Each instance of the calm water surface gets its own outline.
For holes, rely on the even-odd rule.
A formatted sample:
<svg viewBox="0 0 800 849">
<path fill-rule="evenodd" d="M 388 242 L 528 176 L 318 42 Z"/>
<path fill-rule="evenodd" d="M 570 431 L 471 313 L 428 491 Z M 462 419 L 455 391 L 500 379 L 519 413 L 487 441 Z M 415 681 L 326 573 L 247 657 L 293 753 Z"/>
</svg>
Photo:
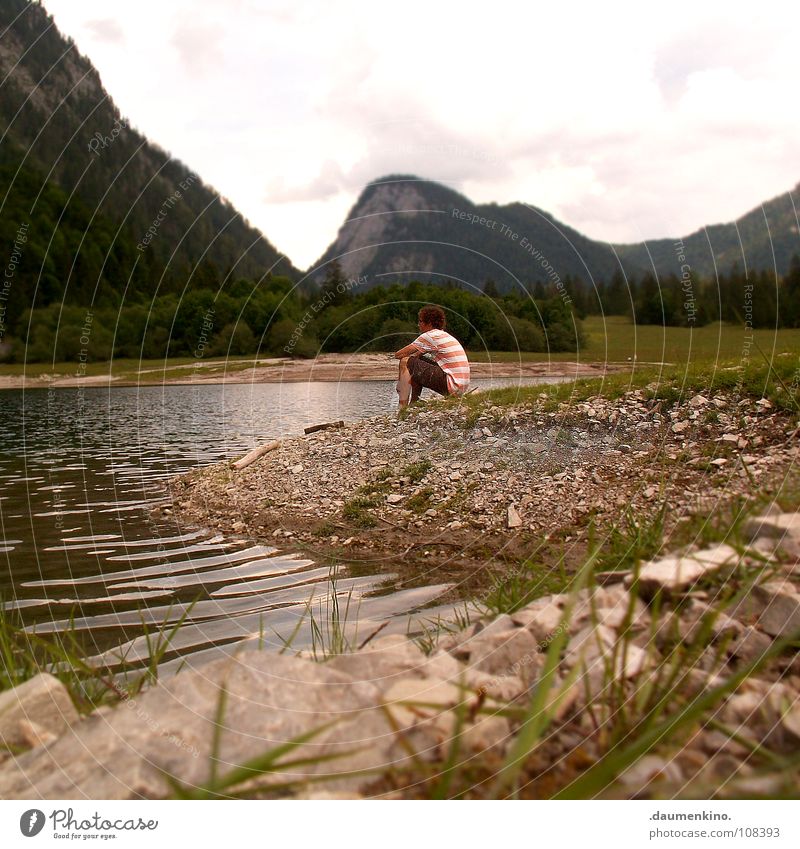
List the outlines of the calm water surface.
<svg viewBox="0 0 800 849">
<path fill-rule="evenodd" d="M 134 665 L 147 661 L 150 639 L 182 620 L 183 625 L 170 643 L 164 667 L 207 659 L 243 640 L 257 640 L 266 648 L 280 649 L 291 635 L 293 648 L 304 648 L 314 641 L 311 618 L 322 627 L 323 639 L 332 638 L 332 621 L 346 618 L 351 639 L 360 640 L 388 619 L 383 633 L 408 630 L 411 613 L 430 618 L 450 612 L 447 607 L 430 607 L 449 588 L 445 585 L 388 593 L 379 590 L 391 575 L 332 578 L 330 570 L 298 556 L 277 555 L 273 548 L 152 517 L 150 510 L 165 501 L 165 480 L 191 469 L 239 456 L 255 446 L 282 436 L 300 434 L 306 425 L 337 419 L 353 420 L 389 412 L 397 406 L 393 382 L 360 382 L 140 387 L 11 391 L 0 393 L 0 591 L 4 608 L 38 633 L 60 633 L 72 622 L 88 651 L 114 666 L 122 658 Z M 520 383 L 514 379 L 496 379 L 493 386 Z"/>
</svg>

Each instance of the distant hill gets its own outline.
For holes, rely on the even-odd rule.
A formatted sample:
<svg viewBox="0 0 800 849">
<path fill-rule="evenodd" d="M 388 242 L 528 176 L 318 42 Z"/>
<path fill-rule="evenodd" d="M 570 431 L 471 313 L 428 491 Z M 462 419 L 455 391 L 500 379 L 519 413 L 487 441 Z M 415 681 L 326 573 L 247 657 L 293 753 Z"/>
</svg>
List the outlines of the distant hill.
<svg viewBox="0 0 800 849">
<path fill-rule="evenodd" d="M 695 274 L 712 276 L 715 260 L 720 271 L 727 270 L 733 262 L 760 270 L 773 268 L 773 247 L 778 273 L 786 273 L 792 254 L 800 251 L 800 241 L 791 192 L 777 198 L 730 224 L 714 225 L 684 238 L 683 260 L 676 248 L 677 239 L 662 239 L 635 245 L 613 245 L 588 238 L 542 210 L 521 203 L 479 205 L 443 185 L 411 175 L 389 175 L 366 186 L 331 245 L 309 272 L 314 279 L 322 279 L 331 260 L 338 260 L 346 277 L 362 279 L 359 284 L 368 287 L 393 279 L 454 280 L 479 288 L 490 278 L 501 292 L 539 281 L 552 284 L 569 276 L 589 281 L 607 281 L 620 269 L 637 276 L 652 269 L 651 258 L 659 275 L 681 274 L 681 266 L 688 261 Z"/>
<path fill-rule="evenodd" d="M 188 169 L 129 126 L 104 89 L 97 71 L 58 30 L 43 6 L 23 0 L 3 0 L 0 9 L 0 233 L 4 245 L 13 245 L 20 223 L 29 224 L 15 279 L 17 295 L 12 302 L 17 316 L 31 302 L 35 288 L 37 307 L 65 297 L 68 302 L 114 302 L 125 291 L 127 300 L 170 291 L 181 292 L 186 284 L 207 285 L 228 275 L 257 280 L 270 273 L 297 277 L 299 272 L 230 204 Z"/>
<path fill-rule="evenodd" d="M 728 272 L 735 262 L 740 270 L 776 272 L 780 275 L 787 274 L 793 254 L 800 254 L 800 229 L 797 224 L 800 211 L 800 182 L 794 189 L 766 202 L 730 223 L 710 225 L 687 236 L 652 240 L 642 244 L 616 245 L 615 249 L 626 267 L 643 267 L 652 272 L 652 264 L 660 275 L 674 273 L 680 276 L 683 263 L 690 265 L 694 273 L 712 279 L 717 272 Z M 686 259 L 680 259 L 681 253 Z"/>
</svg>

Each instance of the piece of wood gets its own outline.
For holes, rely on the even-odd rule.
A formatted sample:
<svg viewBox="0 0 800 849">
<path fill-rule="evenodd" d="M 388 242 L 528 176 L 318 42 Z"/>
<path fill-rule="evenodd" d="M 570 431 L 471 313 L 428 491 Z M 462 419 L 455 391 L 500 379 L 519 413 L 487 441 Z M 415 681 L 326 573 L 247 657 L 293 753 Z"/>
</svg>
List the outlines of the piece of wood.
<svg viewBox="0 0 800 849">
<path fill-rule="evenodd" d="M 245 455 L 232 463 L 233 468 L 240 470 L 245 468 L 267 453 L 277 448 L 280 444 L 280 440 L 276 440 L 265 445 L 255 448 Z"/>
<path fill-rule="evenodd" d="M 307 427 L 303 430 L 306 435 L 323 430 L 345 427 L 343 419 L 335 422 L 323 423 Z"/>
</svg>

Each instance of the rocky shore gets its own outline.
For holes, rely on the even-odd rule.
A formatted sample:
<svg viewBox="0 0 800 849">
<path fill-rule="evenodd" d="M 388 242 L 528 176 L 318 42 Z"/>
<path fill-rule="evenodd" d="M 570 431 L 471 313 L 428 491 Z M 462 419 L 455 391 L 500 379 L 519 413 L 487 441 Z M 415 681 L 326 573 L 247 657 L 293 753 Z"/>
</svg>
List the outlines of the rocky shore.
<svg viewBox="0 0 800 849">
<path fill-rule="evenodd" d="M 747 522 L 748 547 L 743 552 L 725 544 L 660 559 L 614 576 L 614 582 L 543 597 L 511 614 L 480 621 L 425 648 L 401 635 L 378 637 L 358 652 L 334 656 L 321 663 L 302 656 L 278 656 L 252 649 L 177 675 L 117 704 L 80 718 L 62 684 L 45 674 L 0 695 L 0 744 L 15 753 L 0 761 L 0 798 L 71 799 L 249 796 L 314 798 L 507 797 L 709 798 L 797 796 L 799 788 L 791 757 L 800 742 L 800 670 L 795 640 L 800 632 L 800 514 L 772 512 Z"/>
<path fill-rule="evenodd" d="M 490 399 L 428 403 L 412 409 L 407 417 L 384 416 L 287 440 L 243 470 L 217 464 L 174 481 L 172 508 L 183 519 L 301 551 L 318 560 L 377 566 L 388 562 L 404 581 L 453 580 L 464 599 L 486 590 L 497 572 L 520 563 L 536 549 L 542 557 L 548 546 L 570 563 L 584 557 L 587 527 L 603 529 L 626 515 L 640 518 L 664 512 L 665 533 L 740 497 L 747 499 L 782 482 L 797 463 L 800 450 L 793 419 L 766 399 L 742 398 L 728 392 L 697 394 L 679 404 L 649 398 L 648 389 L 632 389 L 613 399 L 593 395 L 584 400 L 559 402 L 553 391 L 545 388 L 530 400 L 497 405 Z"/>
</svg>

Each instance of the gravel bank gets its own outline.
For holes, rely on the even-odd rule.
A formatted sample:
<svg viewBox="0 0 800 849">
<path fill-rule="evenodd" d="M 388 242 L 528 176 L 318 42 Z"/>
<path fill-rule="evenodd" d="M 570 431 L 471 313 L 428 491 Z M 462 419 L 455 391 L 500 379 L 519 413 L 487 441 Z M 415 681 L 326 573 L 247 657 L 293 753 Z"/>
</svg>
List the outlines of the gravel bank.
<svg viewBox="0 0 800 849">
<path fill-rule="evenodd" d="M 614 400 L 598 397 L 577 403 L 556 404 L 546 390 L 525 404 L 494 406 L 489 398 L 478 403 L 431 402 L 415 407 L 405 419 L 385 416 L 282 441 L 279 447 L 240 472 L 224 463 L 191 473 L 173 482 L 174 510 L 189 521 L 303 551 L 319 560 L 334 559 L 354 564 L 392 563 L 405 580 L 452 579 L 466 597 L 486 586 L 489 565 L 496 570 L 519 562 L 548 539 L 579 558 L 583 553 L 576 544 L 592 521 L 599 528 L 610 526 L 625 513 L 642 517 L 668 505 L 667 528 L 709 513 L 725 501 L 779 485 L 798 460 L 798 440 L 791 417 L 774 409 L 768 400 L 740 399 L 727 392 L 696 396 L 677 404 L 648 400 L 647 390 L 633 390 Z"/>
</svg>

